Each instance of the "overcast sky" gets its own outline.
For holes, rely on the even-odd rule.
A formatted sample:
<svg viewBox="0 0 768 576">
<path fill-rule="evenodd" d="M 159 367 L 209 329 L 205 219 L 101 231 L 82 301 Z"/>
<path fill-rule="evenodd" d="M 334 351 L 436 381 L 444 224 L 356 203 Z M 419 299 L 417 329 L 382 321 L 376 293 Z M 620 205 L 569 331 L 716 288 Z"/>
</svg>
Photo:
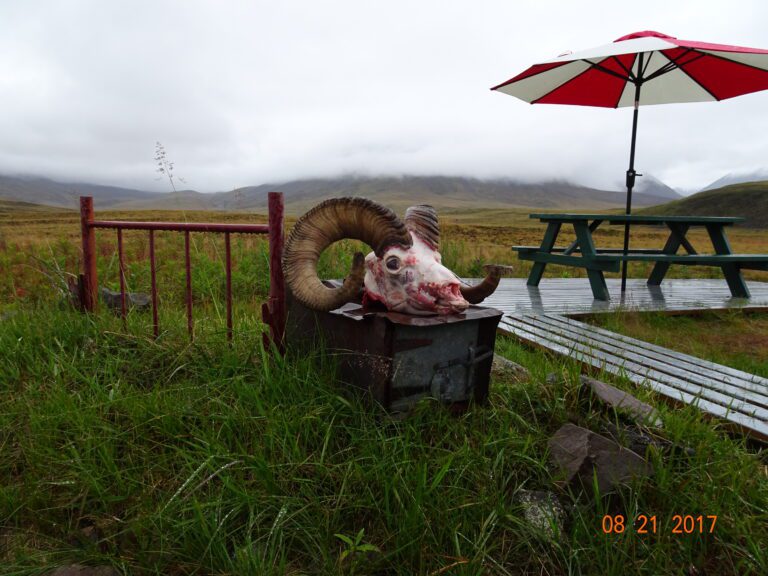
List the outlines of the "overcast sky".
<svg viewBox="0 0 768 576">
<path fill-rule="evenodd" d="M 488 89 L 541 60 L 606 43 L 631 32 L 649 29 L 686 39 L 768 48 L 767 1 L 540 1 L 361 0 L 281 1 L 1 0 L 0 5 L 0 171 L 166 191 L 169 183 L 158 180 L 153 159 L 156 141 L 162 142 L 187 187 L 203 191 L 229 190 L 240 186 L 339 174 L 436 174 L 527 179 L 565 179 L 603 188 L 619 188 L 628 160 L 631 110 L 532 105 Z M 768 91 L 721 102 L 641 107 L 636 167 L 677 188 L 698 189 L 728 172 L 743 172 L 768 167 Z"/>
</svg>

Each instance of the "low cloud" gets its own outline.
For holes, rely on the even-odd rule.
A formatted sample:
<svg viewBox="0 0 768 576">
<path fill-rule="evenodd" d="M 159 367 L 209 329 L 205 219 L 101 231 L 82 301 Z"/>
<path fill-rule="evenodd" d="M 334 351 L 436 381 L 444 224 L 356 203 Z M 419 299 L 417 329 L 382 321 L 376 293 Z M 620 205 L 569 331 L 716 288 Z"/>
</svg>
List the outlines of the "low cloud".
<svg viewBox="0 0 768 576">
<path fill-rule="evenodd" d="M 0 4 L 0 173 L 25 173 L 159 190 L 166 186 L 155 178 L 154 142 L 161 141 L 188 186 L 203 191 L 227 190 L 238 186 L 338 174 L 437 174 L 541 180 L 566 179 L 605 189 L 620 187 L 628 160 L 631 111 L 530 105 L 488 89 L 532 64 L 563 52 L 602 44 L 635 29 L 657 29 L 679 37 L 746 45 L 765 45 L 763 24 L 768 18 L 768 8 L 762 2 L 745 2 L 724 21 L 720 4 L 701 2 L 646 2 L 638 22 L 634 9 L 614 2 L 592 2 L 587 13 L 583 5 L 544 2 L 525 4 L 496 1 L 473 5 L 443 1 L 371 3 L 335 0 L 323 3 L 98 1 L 62 2 L 32 1 Z M 694 190 L 727 173 L 765 167 L 768 93 L 716 103 L 641 108 L 637 166 L 673 186 Z"/>
</svg>

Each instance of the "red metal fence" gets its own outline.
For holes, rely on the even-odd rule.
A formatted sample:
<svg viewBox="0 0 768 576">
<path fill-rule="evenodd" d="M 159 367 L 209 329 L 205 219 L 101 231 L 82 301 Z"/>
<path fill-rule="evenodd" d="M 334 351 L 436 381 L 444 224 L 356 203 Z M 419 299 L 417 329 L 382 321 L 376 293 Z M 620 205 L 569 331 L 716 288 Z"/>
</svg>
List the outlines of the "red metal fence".
<svg viewBox="0 0 768 576">
<path fill-rule="evenodd" d="M 117 235 L 121 304 L 121 315 L 125 321 L 127 313 L 125 270 L 122 230 L 147 230 L 149 234 L 149 250 L 153 328 L 155 338 L 159 333 L 154 234 L 156 230 L 184 232 L 185 238 L 186 299 L 187 325 L 190 338 L 194 336 L 190 247 L 190 232 L 206 232 L 223 233 L 225 242 L 226 304 L 227 336 L 231 341 L 233 331 L 232 316 L 231 234 L 267 234 L 269 239 L 269 259 L 270 281 L 268 302 L 262 306 L 262 318 L 270 328 L 270 336 L 264 335 L 265 345 L 274 344 L 281 352 L 284 348 L 285 320 L 285 287 L 281 263 L 283 248 L 283 218 L 284 210 L 282 193 L 270 192 L 268 196 L 269 219 L 267 225 L 206 223 L 107 221 L 95 219 L 92 197 L 80 197 L 83 268 L 80 293 L 81 307 L 88 312 L 96 310 L 98 302 L 98 284 L 96 262 L 96 246 L 95 229 L 100 228 L 116 229 Z"/>
</svg>

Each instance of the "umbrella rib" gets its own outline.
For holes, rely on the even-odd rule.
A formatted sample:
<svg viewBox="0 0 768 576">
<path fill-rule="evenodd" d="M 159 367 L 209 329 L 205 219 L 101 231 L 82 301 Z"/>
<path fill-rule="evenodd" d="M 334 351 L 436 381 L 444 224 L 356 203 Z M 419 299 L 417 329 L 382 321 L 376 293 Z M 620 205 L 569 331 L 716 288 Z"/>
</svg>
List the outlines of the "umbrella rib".
<svg viewBox="0 0 768 576">
<path fill-rule="evenodd" d="M 645 74 L 648 68 L 649 68 L 650 62 L 654 54 L 654 52 L 653 51 L 648 53 L 648 58 L 645 64 L 645 65 L 640 73 L 640 79 L 642 80 L 645 76 Z"/>
<path fill-rule="evenodd" d="M 628 69 L 615 55 L 611 57 L 626 73 L 627 74 L 627 78 L 625 80 L 627 79 L 631 81 L 637 80 L 631 69 Z M 634 64 L 634 59 L 636 56 L 633 59 L 633 66 Z"/>
<path fill-rule="evenodd" d="M 696 84 L 710 95 L 714 100 L 719 101 L 721 100 L 709 89 L 682 67 L 678 67 L 679 70 L 689 78 Z M 687 63 L 693 62 L 692 60 Z"/>
<path fill-rule="evenodd" d="M 624 93 L 626 86 L 619 93 L 616 102 L 614 106 L 614 110 L 618 108 Z M 638 54 L 634 54 L 632 64 L 630 68 L 634 66 L 634 64 L 638 57 Z M 633 74 L 630 73 L 635 80 L 633 83 L 637 87 L 636 79 Z M 621 62 L 616 58 L 616 59 L 621 65 Z"/>
<path fill-rule="evenodd" d="M 588 63 L 591 67 L 625 81 L 632 81 L 632 78 L 627 76 L 622 76 L 622 75 L 603 66 L 599 63 L 593 62 L 587 59 L 582 59 L 582 61 Z"/>
<path fill-rule="evenodd" d="M 556 66 L 546 69 L 538 71 L 525 77 L 526 78 L 517 79 L 517 77 L 508 80 L 491 88 L 491 90 L 497 90 L 504 87 L 517 82 L 540 75 L 565 65 L 569 64 L 571 62 L 562 62 Z"/>
<path fill-rule="evenodd" d="M 704 51 L 698 53 L 701 57 L 705 56 L 722 60 L 748 68 L 759 71 L 763 72 L 768 73 L 768 70 L 749 64 L 737 61 L 718 54 L 712 54 L 714 53 Z"/>
<path fill-rule="evenodd" d="M 643 81 L 649 81 L 677 69 L 681 69 L 682 66 L 689 64 L 702 57 L 703 57 L 703 54 L 695 53 L 694 57 L 686 62 L 681 62 L 682 59 L 690 53 L 695 51 L 689 48 L 688 50 L 676 58 L 672 59 L 665 55 L 669 59 L 668 63 L 661 67 Z"/>
<path fill-rule="evenodd" d="M 539 102 L 557 90 L 563 87 L 563 85 L 576 79 L 582 76 L 593 68 L 618 78 L 624 81 L 633 81 L 629 78 L 625 77 L 618 73 L 602 66 L 598 63 L 594 63 L 585 58 L 580 60 L 590 65 L 590 68 L 588 68 L 564 82 L 556 86 L 546 93 L 531 101 L 531 105 Z"/>
<path fill-rule="evenodd" d="M 587 68 L 576 75 L 562 82 L 547 92 L 535 99 L 529 103 L 533 104 L 537 103 L 551 94 L 556 91 L 562 88 L 566 84 L 582 76 L 592 68 Z"/>
</svg>

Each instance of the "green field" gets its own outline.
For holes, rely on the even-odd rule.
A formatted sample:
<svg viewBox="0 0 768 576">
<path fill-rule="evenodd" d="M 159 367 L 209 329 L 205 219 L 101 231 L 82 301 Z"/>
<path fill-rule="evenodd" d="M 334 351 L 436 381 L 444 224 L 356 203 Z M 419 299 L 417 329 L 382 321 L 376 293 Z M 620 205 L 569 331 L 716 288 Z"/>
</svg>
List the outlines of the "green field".
<svg viewBox="0 0 768 576">
<path fill-rule="evenodd" d="M 552 489 L 557 476 L 547 464 L 547 438 L 567 421 L 598 430 L 605 416 L 587 409 L 579 398 L 579 366 L 500 337 L 497 352 L 530 368 L 533 379 L 524 383 L 496 377 L 488 405 L 455 417 L 426 400 L 405 420 L 393 420 L 337 383 L 334 358 L 320 351 L 282 358 L 262 352 L 259 307 L 267 292 L 267 249 L 263 240 L 245 237 L 234 240 L 235 344 L 225 343 L 223 308 L 222 240 L 199 234 L 193 244 L 196 339 L 188 342 L 183 305 L 183 263 L 180 237 L 158 233 L 161 337 L 152 340 L 149 314 L 132 312 L 126 326 L 105 308 L 90 317 L 74 311 L 59 293 L 61 278 L 77 271 L 79 226 L 74 212 L 0 211 L 0 574 L 39 574 L 52 567 L 72 563 L 112 566 L 123 574 L 460 574 L 768 574 L 768 462 L 764 451 L 691 408 L 673 408 L 624 381 L 604 377 L 658 407 L 666 424 L 662 436 L 692 451 L 649 452 L 655 475 L 592 501 L 561 496 L 571 510 L 563 531 L 550 539 L 526 523 L 517 497 L 521 489 Z M 616 314 L 597 320 L 610 328 L 768 376 L 765 338 L 768 316 L 729 313 L 687 318 Z M 478 213 L 445 214 L 443 260 L 460 275 L 477 275 L 483 262 L 513 263 L 519 276 L 528 271 L 505 246 L 536 242 L 543 229 L 523 215 Z M 149 281 L 147 236 L 126 232 L 129 289 L 147 291 Z M 600 521 L 605 514 L 656 515 L 657 534 L 603 534 Z M 99 213 L 110 218 L 264 222 L 257 214 Z M 117 289 L 117 261 L 114 234 L 100 233 L 98 259 L 100 283 Z M 718 515 L 714 533 L 672 534 L 674 514 Z M 343 241 L 324 254 L 320 272 L 329 278 L 344 275 L 355 244 Z M 768 251 L 765 232 L 736 228 L 730 236 L 736 251 Z M 636 235 L 638 246 L 659 243 L 661 232 L 642 228 Z M 622 231 L 609 229 L 599 237 L 607 245 L 620 245 Z M 711 270 L 695 268 L 677 274 L 710 274 Z M 552 372 L 562 376 L 548 383 L 545 376 Z M 575 272 L 554 267 L 552 275 Z"/>
</svg>

